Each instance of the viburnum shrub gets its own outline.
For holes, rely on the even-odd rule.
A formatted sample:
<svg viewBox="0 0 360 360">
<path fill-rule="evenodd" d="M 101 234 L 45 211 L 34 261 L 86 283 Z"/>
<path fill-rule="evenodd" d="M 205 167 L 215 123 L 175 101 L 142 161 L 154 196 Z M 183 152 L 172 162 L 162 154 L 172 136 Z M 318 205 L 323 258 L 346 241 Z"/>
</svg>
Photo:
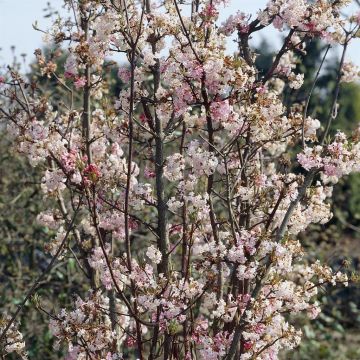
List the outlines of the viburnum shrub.
<svg viewBox="0 0 360 360">
<path fill-rule="evenodd" d="M 350 0 L 272 0 L 254 16 L 237 11 L 222 24 L 218 18 L 227 0 L 200 0 L 189 2 L 174 0 L 64 0 L 69 17 L 58 18 L 46 35 L 47 40 L 68 50 L 64 70 L 50 57 L 36 51 L 37 61 L 43 75 L 53 79 L 66 93 L 56 105 L 36 85 L 11 68 L 1 76 L 1 116 L 18 151 L 44 172 L 41 187 L 45 198 L 53 207 L 38 215 L 38 222 L 57 233 L 52 242 L 43 245 L 52 260 L 25 295 L 15 314 L 5 316 L 0 325 L 3 356 L 14 351 L 26 358 L 24 339 L 16 328 L 16 317 L 57 261 L 65 257 L 74 258 L 89 290 L 87 296 L 75 298 L 72 308 L 49 313 L 49 326 L 58 346 L 67 348 L 67 359 L 277 359 L 280 351 L 295 348 L 301 340 L 301 330 L 293 326 L 294 315 L 304 312 L 314 319 L 320 311 L 316 297 L 319 285 L 346 285 L 349 280 L 344 268 L 333 269 L 319 262 L 309 263 L 296 236 L 312 223 L 325 224 L 331 218 L 330 203 L 332 187 L 340 177 L 360 169 L 360 130 L 348 135 L 329 131 L 338 111 L 337 101 L 341 82 L 354 80 L 359 74 L 357 69 L 345 59 L 346 48 L 359 30 L 360 16 L 346 18 L 342 15 Z M 308 114 L 309 100 L 330 47 L 336 45 L 342 49 L 337 81 L 327 122 L 322 124 Z M 306 56 L 306 42 L 320 37 L 328 46 L 310 92 L 304 102 L 284 105 L 283 89 L 300 89 L 304 75 L 297 72 L 298 53 Z M 257 55 L 248 43 L 253 34 L 273 26 L 286 36 L 267 73 L 260 74 L 254 64 Z M 110 96 L 108 70 L 115 67 L 122 85 L 116 98 Z M 237 41 L 238 50 L 232 55 L 226 50 L 231 41 Z"/>
</svg>

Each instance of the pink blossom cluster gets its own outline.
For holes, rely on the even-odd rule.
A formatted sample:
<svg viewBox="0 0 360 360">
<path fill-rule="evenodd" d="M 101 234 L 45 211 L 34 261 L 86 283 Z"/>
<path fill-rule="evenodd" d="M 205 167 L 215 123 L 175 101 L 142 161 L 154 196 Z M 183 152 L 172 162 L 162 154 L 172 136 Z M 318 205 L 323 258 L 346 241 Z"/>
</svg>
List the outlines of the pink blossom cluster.
<svg viewBox="0 0 360 360">
<path fill-rule="evenodd" d="M 306 170 L 316 169 L 322 172 L 324 176 L 324 181 L 332 181 L 336 182 L 341 177 L 355 171 L 359 171 L 359 166 L 360 152 L 359 144 L 354 144 L 350 141 L 348 139 L 344 133 L 339 132 L 335 135 L 334 142 L 326 146 L 318 145 L 312 148 L 310 147 L 306 147 L 303 152 L 298 154 L 297 158 L 302 167 Z"/>
<path fill-rule="evenodd" d="M 17 329 L 17 324 L 12 323 L 8 330 L 6 335 L 3 340 L 0 341 L 1 348 L 0 353 L 4 357 L 9 354 L 15 352 L 22 360 L 27 360 L 28 358 L 22 333 Z M 0 319 L 0 332 L 2 333 L 8 324 L 11 319 L 10 315 L 4 318 Z"/>
</svg>

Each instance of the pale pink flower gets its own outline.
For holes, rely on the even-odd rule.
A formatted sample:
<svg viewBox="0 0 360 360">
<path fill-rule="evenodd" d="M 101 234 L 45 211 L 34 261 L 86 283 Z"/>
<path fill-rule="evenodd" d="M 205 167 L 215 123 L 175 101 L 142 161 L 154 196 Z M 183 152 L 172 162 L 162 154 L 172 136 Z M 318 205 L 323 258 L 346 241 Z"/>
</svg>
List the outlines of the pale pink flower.
<svg viewBox="0 0 360 360">
<path fill-rule="evenodd" d="M 85 77 L 80 77 L 75 80 L 74 84 L 77 90 L 78 89 L 83 88 L 86 84 L 87 82 Z"/>
</svg>

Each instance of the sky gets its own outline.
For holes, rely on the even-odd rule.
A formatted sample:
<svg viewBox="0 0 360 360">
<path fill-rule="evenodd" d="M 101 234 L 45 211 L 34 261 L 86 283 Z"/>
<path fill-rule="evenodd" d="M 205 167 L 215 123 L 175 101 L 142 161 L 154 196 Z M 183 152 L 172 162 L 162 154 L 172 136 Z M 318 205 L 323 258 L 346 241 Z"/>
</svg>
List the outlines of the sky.
<svg viewBox="0 0 360 360">
<path fill-rule="evenodd" d="M 0 0 L 0 64 L 10 64 L 14 56 L 10 46 L 16 45 L 15 51 L 16 57 L 21 59 L 21 54 L 27 54 L 26 61 L 28 64 L 34 57 L 34 49 L 42 47 L 42 33 L 33 29 L 32 25 L 36 20 L 41 29 L 46 29 L 50 24 L 49 19 L 44 19 L 44 10 L 47 6 L 48 0 Z M 264 7 L 268 0 L 232 0 L 231 5 L 223 10 L 220 15 L 221 19 L 226 19 L 229 15 L 233 14 L 238 10 L 255 15 L 258 10 Z M 271 26 L 266 31 L 261 32 L 254 38 L 252 43 L 255 45 L 265 36 L 275 49 L 280 46 L 280 35 L 274 30 L 270 30 Z M 350 47 L 347 58 L 360 66 L 360 39 L 356 39 Z M 63 3 L 63 0 L 50 0 L 51 4 L 53 8 L 60 10 Z M 355 4 L 349 7 L 349 13 L 360 11 L 359 7 Z M 333 49 L 334 55 L 339 53 L 339 49 Z"/>
</svg>

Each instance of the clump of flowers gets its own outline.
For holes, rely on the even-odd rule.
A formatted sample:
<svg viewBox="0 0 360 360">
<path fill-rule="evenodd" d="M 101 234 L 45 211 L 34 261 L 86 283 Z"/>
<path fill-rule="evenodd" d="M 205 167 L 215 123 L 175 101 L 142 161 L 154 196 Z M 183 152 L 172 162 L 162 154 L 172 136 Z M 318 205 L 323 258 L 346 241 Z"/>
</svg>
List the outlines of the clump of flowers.
<svg viewBox="0 0 360 360">
<path fill-rule="evenodd" d="M 12 322 L 6 333 L 6 335 L 0 342 L 0 354 L 4 357 L 11 353 L 16 353 L 20 358 L 24 360 L 28 359 L 28 357 L 25 348 L 25 344 L 22 333 L 17 329 L 17 324 L 13 323 Z M 0 333 L 2 333 L 8 326 L 10 322 L 11 318 L 9 315 L 4 318 L 0 319 Z"/>
</svg>

